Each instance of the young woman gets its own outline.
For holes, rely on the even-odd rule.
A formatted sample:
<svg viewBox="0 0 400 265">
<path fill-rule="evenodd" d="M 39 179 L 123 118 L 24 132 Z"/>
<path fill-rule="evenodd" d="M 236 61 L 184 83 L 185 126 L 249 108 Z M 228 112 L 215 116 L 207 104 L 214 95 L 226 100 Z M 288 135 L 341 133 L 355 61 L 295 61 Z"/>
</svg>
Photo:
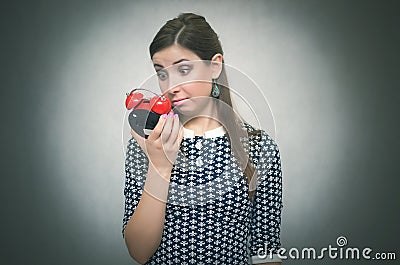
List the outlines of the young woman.
<svg viewBox="0 0 400 265">
<path fill-rule="evenodd" d="M 279 150 L 273 139 L 264 130 L 257 130 L 238 117 L 233 110 L 224 65 L 223 52 L 217 35 L 203 17 L 189 12 L 167 22 L 159 31 L 150 46 L 150 55 L 157 73 L 161 92 L 171 100 L 174 107 L 170 114 L 161 116 L 156 126 L 146 140 L 132 130 L 126 157 L 125 212 L 123 223 L 123 235 L 130 254 L 138 263 L 146 264 L 281 264 L 276 253 L 280 246 L 280 232 L 282 201 L 282 177 Z"/>
</svg>

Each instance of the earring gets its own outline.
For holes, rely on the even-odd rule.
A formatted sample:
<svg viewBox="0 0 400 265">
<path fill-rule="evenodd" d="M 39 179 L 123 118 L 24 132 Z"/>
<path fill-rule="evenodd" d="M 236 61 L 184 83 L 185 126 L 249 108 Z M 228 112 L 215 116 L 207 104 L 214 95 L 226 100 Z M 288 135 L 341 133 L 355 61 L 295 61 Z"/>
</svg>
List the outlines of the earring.
<svg viewBox="0 0 400 265">
<path fill-rule="evenodd" d="M 211 94 L 214 98 L 218 98 L 220 94 L 220 90 L 216 82 L 216 79 L 213 79 L 213 82 Z"/>
</svg>

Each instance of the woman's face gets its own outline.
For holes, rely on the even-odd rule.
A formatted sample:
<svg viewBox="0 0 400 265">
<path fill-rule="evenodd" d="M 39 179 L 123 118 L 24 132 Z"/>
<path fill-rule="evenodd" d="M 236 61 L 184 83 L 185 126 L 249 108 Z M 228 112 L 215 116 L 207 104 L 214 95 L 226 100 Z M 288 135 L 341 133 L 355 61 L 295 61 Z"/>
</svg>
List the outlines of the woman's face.
<svg viewBox="0 0 400 265">
<path fill-rule="evenodd" d="M 174 107 L 183 115 L 197 114 L 209 107 L 211 100 L 210 95 L 212 88 L 212 79 L 218 77 L 221 71 L 215 71 L 216 67 L 206 63 L 208 61 L 202 61 L 196 54 L 189 50 L 178 45 L 172 45 L 154 54 L 152 59 L 158 78 L 158 80 L 162 93 L 170 99 Z M 222 59 L 222 55 L 218 55 L 213 57 L 217 61 Z"/>
</svg>

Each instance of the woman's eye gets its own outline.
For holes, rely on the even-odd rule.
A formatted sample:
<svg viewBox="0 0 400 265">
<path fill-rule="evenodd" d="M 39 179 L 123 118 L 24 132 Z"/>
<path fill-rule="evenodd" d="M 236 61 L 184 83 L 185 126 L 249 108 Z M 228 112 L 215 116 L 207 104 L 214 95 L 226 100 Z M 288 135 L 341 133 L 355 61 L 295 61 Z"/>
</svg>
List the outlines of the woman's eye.
<svg viewBox="0 0 400 265">
<path fill-rule="evenodd" d="M 179 71 L 180 73 L 185 75 L 189 73 L 192 68 L 191 66 L 183 66 L 179 68 Z"/>
<path fill-rule="evenodd" d="M 157 71 L 157 75 L 159 79 L 163 81 L 164 80 L 166 80 L 168 76 L 166 72 L 159 70 L 161 71 Z"/>
</svg>

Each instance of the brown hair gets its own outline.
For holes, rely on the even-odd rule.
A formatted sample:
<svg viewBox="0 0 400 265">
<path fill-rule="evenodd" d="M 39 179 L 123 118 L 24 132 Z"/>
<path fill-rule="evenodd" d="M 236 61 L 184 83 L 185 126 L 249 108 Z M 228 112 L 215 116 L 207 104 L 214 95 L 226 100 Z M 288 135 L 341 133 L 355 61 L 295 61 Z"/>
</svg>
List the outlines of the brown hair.
<svg viewBox="0 0 400 265">
<path fill-rule="evenodd" d="M 223 54 L 222 46 L 217 35 L 203 16 L 198 15 L 191 13 L 182 13 L 177 17 L 170 20 L 160 29 L 154 38 L 149 48 L 151 59 L 155 53 L 172 45 L 177 44 L 185 48 L 190 50 L 203 60 L 211 60 L 214 55 L 218 53 Z M 249 185 L 255 172 L 255 169 L 252 160 L 248 156 L 239 136 L 243 134 L 243 129 L 240 123 L 240 119 L 233 110 L 230 91 L 228 87 L 228 82 L 223 59 L 222 71 L 218 79 L 218 85 L 220 89 L 220 94 L 218 102 L 221 101 L 229 106 L 232 111 L 224 112 L 224 117 L 218 117 L 219 120 L 224 120 L 223 125 L 227 131 L 228 137 L 232 150 L 240 165 L 244 173 L 245 180 Z M 249 187 L 249 198 L 252 199 L 255 190 Z M 258 130 L 248 132 L 249 136 L 261 132 Z"/>
</svg>

